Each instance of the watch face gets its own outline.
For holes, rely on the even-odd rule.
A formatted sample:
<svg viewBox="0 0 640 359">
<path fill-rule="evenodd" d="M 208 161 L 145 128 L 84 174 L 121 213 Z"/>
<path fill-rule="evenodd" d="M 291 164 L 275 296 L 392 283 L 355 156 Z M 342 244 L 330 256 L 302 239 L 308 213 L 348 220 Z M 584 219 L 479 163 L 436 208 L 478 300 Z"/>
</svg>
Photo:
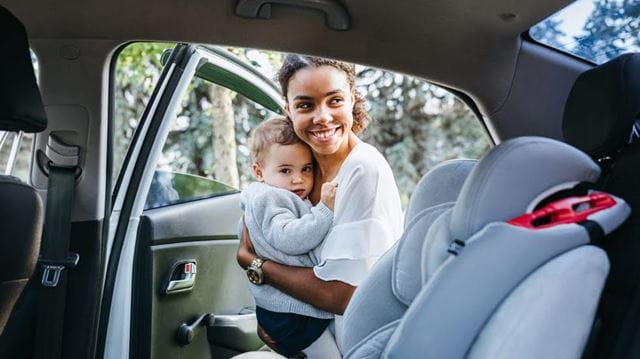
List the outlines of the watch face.
<svg viewBox="0 0 640 359">
<path fill-rule="evenodd" d="M 247 275 L 250 282 L 256 284 L 261 284 L 262 280 L 260 273 L 254 269 L 253 268 L 249 268 L 248 270 L 247 268 Z"/>
</svg>

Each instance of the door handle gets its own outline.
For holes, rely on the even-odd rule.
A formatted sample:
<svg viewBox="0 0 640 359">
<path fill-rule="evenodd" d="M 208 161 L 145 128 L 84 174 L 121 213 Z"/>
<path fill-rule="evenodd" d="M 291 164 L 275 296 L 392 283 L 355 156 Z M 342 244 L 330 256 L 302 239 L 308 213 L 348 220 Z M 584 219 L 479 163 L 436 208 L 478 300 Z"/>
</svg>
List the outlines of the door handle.
<svg viewBox="0 0 640 359">
<path fill-rule="evenodd" d="M 183 346 L 187 345 L 191 343 L 198 332 L 197 329 L 201 327 L 207 328 L 212 326 L 215 321 L 215 315 L 211 313 L 207 313 L 200 316 L 194 321 L 190 324 L 182 323 L 178 329 L 177 334 L 177 339 L 179 343 Z"/>
<path fill-rule="evenodd" d="M 348 12 L 342 4 L 336 1 L 328 0 L 239 0 L 236 6 L 236 14 L 241 17 L 271 19 L 271 5 L 274 4 L 291 6 L 319 10 L 325 13 L 326 17 L 327 25 L 330 29 L 337 30 L 348 30 L 350 27 L 350 20 Z"/>
<path fill-rule="evenodd" d="M 197 264 L 195 260 L 184 260 L 186 261 L 181 261 L 174 264 L 170 273 L 170 276 L 165 287 L 164 294 L 171 294 L 189 291 L 194 287 L 197 273 Z"/>
</svg>

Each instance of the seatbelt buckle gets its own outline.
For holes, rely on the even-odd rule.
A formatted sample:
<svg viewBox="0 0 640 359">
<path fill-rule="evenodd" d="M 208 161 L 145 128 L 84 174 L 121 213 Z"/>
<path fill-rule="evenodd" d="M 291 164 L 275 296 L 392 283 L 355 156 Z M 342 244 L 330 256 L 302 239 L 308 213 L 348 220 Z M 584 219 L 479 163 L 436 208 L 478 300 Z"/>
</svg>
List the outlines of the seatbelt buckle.
<svg viewBox="0 0 640 359">
<path fill-rule="evenodd" d="M 76 267 L 79 261 L 79 255 L 76 253 L 70 253 L 65 259 L 61 260 L 55 260 L 39 259 L 39 263 L 43 268 L 43 272 L 41 280 L 41 284 L 45 287 L 55 287 L 58 285 L 62 271 L 67 268 L 72 268 Z"/>
</svg>

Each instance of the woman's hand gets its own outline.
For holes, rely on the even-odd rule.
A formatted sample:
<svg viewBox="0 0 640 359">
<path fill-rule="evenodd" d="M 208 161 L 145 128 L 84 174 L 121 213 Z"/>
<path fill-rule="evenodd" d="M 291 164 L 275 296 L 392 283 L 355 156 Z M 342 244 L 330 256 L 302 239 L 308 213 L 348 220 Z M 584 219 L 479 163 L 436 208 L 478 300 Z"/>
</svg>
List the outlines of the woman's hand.
<svg viewBox="0 0 640 359">
<path fill-rule="evenodd" d="M 243 219 L 243 225 L 242 236 L 241 236 L 237 253 L 237 261 L 240 266 L 245 269 L 250 266 L 251 263 L 256 256 L 255 251 L 251 242 L 249 233 L 246 225 Z"/>
</svg>

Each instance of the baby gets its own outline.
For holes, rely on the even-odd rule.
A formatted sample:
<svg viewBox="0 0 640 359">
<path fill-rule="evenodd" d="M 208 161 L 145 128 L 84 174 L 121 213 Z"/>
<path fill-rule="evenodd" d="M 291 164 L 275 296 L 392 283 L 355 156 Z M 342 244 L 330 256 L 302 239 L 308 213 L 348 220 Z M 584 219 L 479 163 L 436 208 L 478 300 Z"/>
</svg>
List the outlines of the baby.
<svg viewBox="0 0 640 359">
<path fill-rule="evenodd" d="M 244 211 L 244 220 L 257 256 L 261 261 L 272 260 L 284 264 L 295 266 L 312 267 L 319 263 L 320 245 L 332 226 L 336 184 L 324 183 L 321 189 L 321 201 L 314 207 L 307 198 L 314 186 L 314 164 L 310 148 L 297 137 L 289 120 L 285 118 L 275 118 L 263 122 L 253 131 L 250 143 L 252 162 L 252 171 L 258 182 L 252 184 L 241 194 L 241 205 Z M 256 302 L 256 314 L 259 326 L 277 343 L 277 351 L 286 356 L 294 355 L 314 342 L 324 331 L 333 317 L 331 313 L 323 311 L 296 299 L 268 285 L 262 285 L 260 265 L 256 269 L 253 263 L 247 272 L 251 281 L 250 288 Z M 242 228 L 240 224 L 239 237 Z"/>
</svg>

